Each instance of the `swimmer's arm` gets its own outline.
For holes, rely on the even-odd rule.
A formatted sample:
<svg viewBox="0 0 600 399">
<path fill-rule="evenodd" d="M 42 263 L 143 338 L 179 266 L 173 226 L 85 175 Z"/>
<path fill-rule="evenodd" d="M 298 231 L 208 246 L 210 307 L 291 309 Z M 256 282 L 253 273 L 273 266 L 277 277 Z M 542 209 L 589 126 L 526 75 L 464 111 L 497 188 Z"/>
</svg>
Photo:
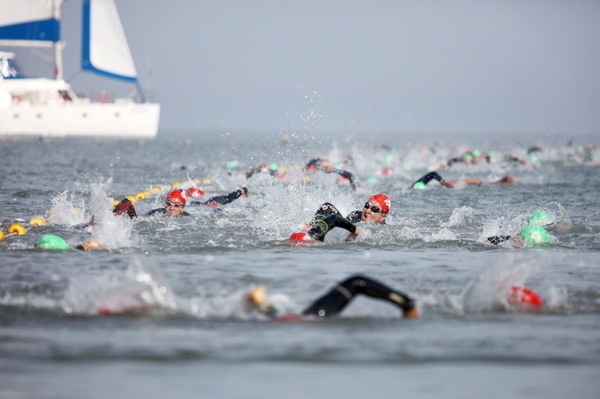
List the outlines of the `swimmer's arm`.
<svg viewBox="0 0 600 399">
<path fill-rule="evenodd" d="M 455 184 L 455 182 L 449 182 L 443 179 L 441 179 L 440 182 L 444 187 L 450 188 L 454 188 Z"/>
<path fill-rule="evenodd" d="M 347 218 L 350 222 L 355 223 L 361 222 L 362 211 L 356 210 L 347 215 L 346 220 Z"/>
<path fill-rule="evenodd" d="M 354 241 L 358 236 L 360 232 L 360 229 L 356 226 L 355 225 L 355 229 L 354 233 L 350 233 L 346 239 L 345 238 L 345 242 L 347 242 Z"/>
<path fill-rule="evenodd" d="M 349 180 L 351 188 L 355 191 L 356 190 L 356 186 L 354 182 L 354 175 L 347 171 L 335 168 L 334 167 L 333 172 L 338 174 L 343 177 Z"/>
</svg>

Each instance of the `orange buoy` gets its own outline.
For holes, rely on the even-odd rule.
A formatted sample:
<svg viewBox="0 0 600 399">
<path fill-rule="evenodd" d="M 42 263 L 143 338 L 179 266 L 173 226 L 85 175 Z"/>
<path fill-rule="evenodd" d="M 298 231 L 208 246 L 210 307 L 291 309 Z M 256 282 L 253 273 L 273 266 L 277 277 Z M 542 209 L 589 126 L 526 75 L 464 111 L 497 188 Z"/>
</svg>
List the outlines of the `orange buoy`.
<svg viewBox="0 0 600 399">
<path fill-rule="evenodd" d="M 535 307 L 541 307 L 545 304 L 537 293 L 530 289 L 522 286 L 513 286 L 508 299 L 511 304 L 515 305 Z"/>
</svg>

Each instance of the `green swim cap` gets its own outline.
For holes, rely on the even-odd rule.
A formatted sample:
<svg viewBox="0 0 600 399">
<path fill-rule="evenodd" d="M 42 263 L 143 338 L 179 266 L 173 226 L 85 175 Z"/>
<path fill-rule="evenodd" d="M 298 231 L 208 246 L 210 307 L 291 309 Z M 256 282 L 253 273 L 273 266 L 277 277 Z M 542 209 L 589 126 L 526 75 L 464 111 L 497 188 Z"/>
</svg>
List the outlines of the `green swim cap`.
<svg viewBox="0 0 600 399">
<path fill-rule="evenodd" d="M 417 181 L 413 186 L 414 189 L 426 190 L 427 189 L 427 185 L 424 183 L 420 181 Z"/>
<path fill-rule="evenodd" d="M 529 226 L 521 230 L 520 234 L 528 246 L 532 246 L 538 244 L 545 244 L 550 242 L 550 235 L 543 227 L 535 226 Z"/>
<path fill-rule="evenodd" d="M 48 234 L 41 237 L 38 241 L 36 247 L 40 249 L 53 250 L 66 250 L 69 248 L 64 239 L 58 236 L 50 234 Z"/>
<path fill-rule="evenodd" d="M 270 163 L 269 166 L 270 170 L 278 170 L 278 168 L 279 168 L 277 163 Z"/>
<path fill-rule="evenodd" d="M 552 220 L 550 216 L 544 211 L 537 211 L 531 215 L 528 221 L 528 226 L 543 226 L 541 227 L 548 225 L 552 223 Z"/>
<path fill-rule="evenodd" d="M 378 181 L 379 180 L 375 177 L 369 177 L 371 178 L 367 179 L 366 183 L 369 184 L 376 184 Z"/>
<path fill-rule="evenodd" d="M 478 150 L 473 150 L 472 155 L 475 157 L 477 157 L 481 155 L 481 152 Z"/>
</svg>

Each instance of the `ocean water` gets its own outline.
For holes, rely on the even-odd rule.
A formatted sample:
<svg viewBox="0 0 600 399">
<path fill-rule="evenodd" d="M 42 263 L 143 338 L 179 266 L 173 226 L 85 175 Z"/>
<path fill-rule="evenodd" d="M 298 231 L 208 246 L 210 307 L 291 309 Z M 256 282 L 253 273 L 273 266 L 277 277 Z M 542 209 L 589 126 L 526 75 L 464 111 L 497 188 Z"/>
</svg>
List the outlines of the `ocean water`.
<svg viewBox="0 0 600 399">
<path fill-rule="evenodd" d="M 163 133 L 154 141 L 67 139 L 6 139 L 0 142 L 0 231 L 19 221 L 28 233 L 8 236 L 0 245 L 0 398 L 112 398 L 147 397 L 284 398 L 368 396 L 530 398 L 598 398 L 600 355 L 600 161 L 595 137 L 549 135 L 512 137 L 367 134 L 345 137 L 340 135 L 284 134 L 203 134 Z M 408 321 L 391 305 L 359 296 L 340 316 L 328 320 L 291 323 L 274 322 L 250 310 L 243 299 L 247 289 L 264 284 L 274 305 L 282 313 L 297 313 L 345 277 L 360 272 L 411 295 L 417 301 L 422 318 Z M 393 205 L 386 226 L 362 225 L 358 240 L 345 244 L 346 231 L 337 229 L 328 234 L 324 245 L 292 246 L 286 240 L 291 233 L 302 229 L 322 202 L 333 202 L 344 215 L 361 207 L 371 194 L 388 193 Z M 211 207 L 186 207 L 191 217 L 116 218 L 110 213 L 111 201 L 148 190 L 153 193 L 134 203 L 139 215 L 162 206 L 173 183 L 201 186 L 207 198 L 246 186 L 251 193 L 215 212 Z M 538 209 L 549 213 L 554 228 L 549 245 L 520 248 L 486 242 L 490 235 L 516 235 Z M 301 167 L 313 157 L 323 157 L 356 175 L 358 191 L 322 172 L 306 176 Z M 412 182 L 436 168 L 447 181 L 470 177 L 483 181 L 480 187 L 461 184 L 450 190 L 432 181 L 427 190 L 409 189 Z M 545 303 L 540 309 L 516 305 L 508 300 L 512 285 L 525 285 L 538 293 Z M 472 148 L 493 156 L 492 163 L 440 165 Z M 72 249 L 56 253 L 33 248 L 44 233 L 62 236 Z M 277 163 L 284 178 L 260 172 L 247 180 L 245 171 L 264 163 Z M 104 247 L 97 251 L 77 251 L 75 246 L 94 238 Z M 50 222 L 45 226 L 28 225 L 31 217 L 42 215 Z M 517 183 L 513 185 L 491 184 L 509 173 Z M 94 215 L 99 224 L 94 228 L 78 229 Z M 506 153 L 526 162 L 504 162 Z M 543 147 L 543 152 L 526 153 L 534 146 Z"/>
</svg>

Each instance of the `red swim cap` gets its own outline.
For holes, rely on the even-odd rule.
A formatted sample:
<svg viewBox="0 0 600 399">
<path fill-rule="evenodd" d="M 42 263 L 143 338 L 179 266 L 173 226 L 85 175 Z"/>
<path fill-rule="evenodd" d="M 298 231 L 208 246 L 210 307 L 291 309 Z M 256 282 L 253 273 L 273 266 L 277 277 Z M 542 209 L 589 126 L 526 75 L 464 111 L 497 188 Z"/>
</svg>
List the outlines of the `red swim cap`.
<svg viewBox="0 0 600 399">
<path fill-rule="evenodd" d="M 372 196 L 369 200 L 369 201 L 373 201 L 377 203 L 381 208 L 386 215 L 389 211 L 391 206 L 391 203 L 389 199 L 386 195 L 379 193 L 381 194 L 376 194 Z"/>
<path fill-rule="evenodd" d="M 204 194 L 203 190 L 197 187 L 191 187 L 186 190 L 186 196 L 188 197 L 195 198 L 199 198 L 204 196 Z"/>
<path fill-rule="evenodd" d="M 307 233 L 303 232 L 295 232 L 297 233 L 292 233 L 289 238 L 290 241 L 312 241 L 313 239 Z"/>
<path fill-rule="evenodd" d="M 180 202 L 185 205 L 186 204 L 186 200 L 182 190 L 178 189 L 172 191 L 168 194 L 166 199 L 168 200 L 172 199 L 176 199 Z"/>
</svg>

